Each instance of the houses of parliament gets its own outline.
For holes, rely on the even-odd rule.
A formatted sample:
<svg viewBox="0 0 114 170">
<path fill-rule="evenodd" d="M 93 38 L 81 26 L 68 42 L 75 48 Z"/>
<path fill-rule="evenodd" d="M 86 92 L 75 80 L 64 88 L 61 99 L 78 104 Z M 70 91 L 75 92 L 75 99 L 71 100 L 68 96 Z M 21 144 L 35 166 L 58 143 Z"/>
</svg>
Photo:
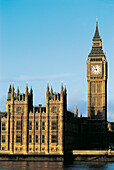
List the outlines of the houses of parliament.
<svg viewBox="0 0 114 170">
<path fill-rule="evenodd" d="M 92 41 L 93 42 L 91 51 L 88 56 L 87 61 L 87 110 L 88 114 L 87 117 L 78 116 L 78 110 L 76 107 L 75 114 L 67 110 L 67 91 L 66 86 L 61 85 L 60 93 L 55 93 L 52 88 L 47 83 L 46 94 L 46 106 L 39 105 L 38 107 L 33 107 L 33 89 L 28 90 L 28 85 L 26 85 L 25 92 L 24 94 L 21 94 L 18 87 L 16 92 L 14 88 L 14 83 L 12 86 L 10 85 L 6 102 L 6 112 L 0 112 L 0 152 L 10 154 L 25 154 L 30 155 L 34 154 L 38 155 L 42 154 L 47 155 L 51 155 L 55 154 L 64 155 L 65 151 L 69 151 L 87 149 L 106 149 L 114 143 L 113 127 L 113 123 L 107 121 L 107 62 L 106 57 L 102 49 L 102 41 L 98 29 L 98 21 L 96 21 L 96 28 L 94 36 Z"/>
</svg>

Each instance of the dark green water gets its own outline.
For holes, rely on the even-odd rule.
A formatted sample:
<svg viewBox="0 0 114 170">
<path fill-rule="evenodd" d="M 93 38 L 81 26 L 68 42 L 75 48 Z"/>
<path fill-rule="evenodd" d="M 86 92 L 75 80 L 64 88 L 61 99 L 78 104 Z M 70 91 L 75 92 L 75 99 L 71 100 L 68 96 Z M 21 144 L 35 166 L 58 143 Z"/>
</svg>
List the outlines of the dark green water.
<svg viewBox="0 0 114 170">
<path fill-rule="evenodd" d="M 16 161 L 18 162 L 14 161 L 0 161 L 0 170 L 38 170 L 36 169 L 41 170 L 50 170 L 48 169 L 55 170 L 65 170 L 63 169 L 68 170 L 89 170 L 93 169 L 94 170 L 94 169 L 103 170 L 113 170 L 114 168 L 114 163 L 97 163 L 93 162 L 85 163 L 77 163 L 75 162 L 71 164 L 67 164 L 67 165 L 62 162 L 33 162 L 21 161 L 23 162 Z"/>
</svg>

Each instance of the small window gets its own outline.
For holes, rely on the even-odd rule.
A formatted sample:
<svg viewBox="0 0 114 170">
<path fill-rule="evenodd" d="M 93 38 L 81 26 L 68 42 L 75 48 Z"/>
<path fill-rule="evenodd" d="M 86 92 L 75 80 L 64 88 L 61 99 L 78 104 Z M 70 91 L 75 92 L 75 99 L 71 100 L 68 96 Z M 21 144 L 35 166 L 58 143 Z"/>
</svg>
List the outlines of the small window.
<svg viewBox="0 0 114 170">
<path fill-rule="evenodd" d="M 5 147 L 2 147 L 2 150 L 5 150 Z"/>
<path fill-rule="evenodd" d="M 36 121 L 36 130 L 38 130 L 38 121 Z"/>
<path fill-rule="evenodd" d="M 29 130 L 32 130 L 32 121 L 30 121 L 29 124 Z"/>
<path fill-rule="evenodd" d="M 51 129 L 53 130 L 57 130 L 57 122 L 56 121 L 52 121 L 52 124 Z"/>
<path fill-rule="evenodd" d="M 38 135 L 36 135 L 36 143 L 38 143 Z"/>
<path fill-rule="evenodd" d="M 2 143 L 5 143 L 5 135 L 2 135 Z"/>
<path fill-rule="evenodd" d="M 45 143 L 45 137 L 46 136 L 42 135 L 42 143 Z"/>
<path fill-rule="evenodd" d="M 8 105 L 8 110 L 10 113 L 10 105 Z"/>
<path fill-rule="evenodd" d="M 21 143 L 21 135 L 16 135 L 16 143 Z"/>
<path fill-rule="evenodd" d="M 29 135 L 29 143 L 32 143 L 32 135 Z"/>
<path fill-rule="evenodd" d="M 6 130 L 6 123 L 4 121 L 2 124 L 2 130 Z"/>
<path fill-rule="evenodd" d="M 51 138 L 51 143 L 57 143 L 57 135 L 52 135 Z"/>
<path fill-rule="evenodd" d="M 42 122 L 42 130 L 45 130 L 45 122 Z"/>
<path fill-rule="evenodd" d="M 21 121 L 17 121 L 16 124 L 16 130 L 21 130 Z"/>
</svg>

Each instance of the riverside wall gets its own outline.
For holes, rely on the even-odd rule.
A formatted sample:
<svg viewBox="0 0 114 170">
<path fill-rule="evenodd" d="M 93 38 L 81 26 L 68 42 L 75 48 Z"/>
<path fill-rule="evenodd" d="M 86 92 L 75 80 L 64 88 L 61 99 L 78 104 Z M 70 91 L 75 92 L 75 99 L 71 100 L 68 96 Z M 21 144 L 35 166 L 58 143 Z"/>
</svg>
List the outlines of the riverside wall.
<svg viewBox="0 0 114 170">
<path fill-rule="evenodd" d="M 74 161 L 81 162 L 79 161 L 86 162 L 91 162 L 89 161 L 98 162 L 114 162 L 114 151 L 110 150 L 74 150 L 71 152 L 65 152 L 65 154 L 63 155 L 56 154 L 52 155 L 46 155 L 42 153 L 42 154 L 11 154 L 8 151 L 7 153 L 2 151 L 1 153 L 0 151 L 0 161 L 61 161 L 70 162 Z"/>
</svg>

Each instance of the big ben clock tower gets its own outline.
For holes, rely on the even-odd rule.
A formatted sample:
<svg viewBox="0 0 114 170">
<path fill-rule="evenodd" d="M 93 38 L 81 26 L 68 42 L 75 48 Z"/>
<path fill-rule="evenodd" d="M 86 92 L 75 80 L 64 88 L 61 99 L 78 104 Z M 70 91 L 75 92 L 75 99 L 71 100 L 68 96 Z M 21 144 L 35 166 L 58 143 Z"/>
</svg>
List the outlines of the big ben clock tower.
<svg viewBox="0 0 114 170">
<path fill-rule="evenodd" d="M 96 20 L 96 30 L 93 38 L 92 41 L 93 42 L 92 49 L 88 56 L 87 63 L 87 95 L 88 107 L 87 105 L 88 111 L 88 117 L 92 119 L 96 119 L 107 120 L 107 64 L 106 57 L 102 49 L 102 41 L 99 34 L 98 27 L 98 20 Z"/>
</svg>

